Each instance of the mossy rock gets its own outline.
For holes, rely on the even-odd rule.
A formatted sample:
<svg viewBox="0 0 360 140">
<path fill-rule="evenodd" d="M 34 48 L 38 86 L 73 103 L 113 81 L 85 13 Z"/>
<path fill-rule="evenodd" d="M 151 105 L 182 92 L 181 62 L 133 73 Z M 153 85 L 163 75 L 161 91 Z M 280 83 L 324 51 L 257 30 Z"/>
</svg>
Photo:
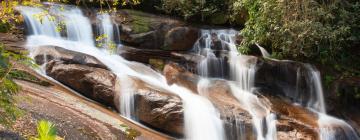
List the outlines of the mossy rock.
<svg viewBox="0 0 360 140">
<path fill-rule="evenodd" d="M 124 10 L 129 16 L 128 15 L 129 20 L 129 23 L 126 23 L 130 25 L 133 33 L 135 33 L 135 34 L 148 32 L 152 30 L 152 26 L 151 28 L 153 21 L 152 16 L 146 13 L 138 11 L 130 10 Z"/>
</svg>

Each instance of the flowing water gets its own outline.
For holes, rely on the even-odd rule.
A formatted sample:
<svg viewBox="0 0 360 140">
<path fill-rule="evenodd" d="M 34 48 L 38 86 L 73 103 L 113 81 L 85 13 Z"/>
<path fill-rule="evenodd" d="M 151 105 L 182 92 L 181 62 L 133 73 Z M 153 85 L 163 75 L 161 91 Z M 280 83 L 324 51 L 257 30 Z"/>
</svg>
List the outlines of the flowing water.
<svg viewBox="0 0 360 140">
<path fill-rule="evenodd" d="M 253 126 L 258 140 L 272 140 L 276 139 L 276 115 L 271 112 L 270 105 L 261 100 L 257 95 L 253 95 L 256 59 L 239 54 L 235 45 L 235 37 L 238 32 L 234 30 L 203 30 L 201 37 L 194 46 L 194 51 L 206 57 L 198 66 L 198 73 L 205 78 L 198 83 L 198 92 L 201 96 L 195 94 L 191 91 L 175 84 L 170 86 L 167 83 L 163 75 L 140 63 L 130 62 L 117 55 L 110 53 L 105 49 L 96 47 L 96 43 L 94 39 L 96 35 L 107 34 L 106 39 L 100 44 L 106 44 L 110 42 L 120 43 L 116 40 L 119 36 L 118 26 L 112 22 L 109 14 L 99 14 L 96 18 L 102 22 L 97 23 L 98 34 L 94 33 L 89 19 L 83 15 L 82 11 L 75 7 L 65 6 L 65 10 L 60 10 L 59 6 L 55 6 L 48 12 L 56 14 L 57 20 L 54 20 L 49 16 L 42 17 L 41 23 L 37 16 L 45 11 L 40 8 L 24 7 L 18 7 L 25 20 L 28 34 L 26 47 L 30 50 L 30 56 L 34 56 L 36 52 L 44 45 L 52 45 L 61 47 L 66 49 L 91 55 L 97 58 L 119 77 L 121 90 L 120 107 L 121 115 L 136 120 L 134 101 L 133 95 L 135 91 L 132 79 L 134 77 L 141 80 L 155 88 L 164 90 L 179 96 L 183 100 L 185 127 L 185 135 L 186 139 L 197 140 L 219 140 L 226 139 L 223 123 L 217 110 L 207 98 L 206 86 L 209 85 L 207 77 L 212 77 L 228 79 L 232 93 L 239 102 L 252 117 Z M 310 66 L 306 66 L 309 71 L 310 87 L 316 96 L 312 97 L 307 103 L 307 107 L 319 113 L 318 121 L 320 128 L 319 130 L 321 139 L 325 140 L 346 139 L 355 140 L 359 138 L 355 131 L 345 121 L 326 115 L 326 110 L 320 76 L 319 72 Z M 244 134 L 244 126 L 240 123 L 235 123 L 236 137 L 240 139 L 245 139 Z M 62 34 L 56 30 L 60 21 L 64 23 L 66 33 Z M 259 47 L 265 58 L 268 54 Z"/>
<path fill-rule="evenodd" d="M 235 38 L 238 32 L 234 30 L 202 30 L 200 39 L 194 44 L 194 51 L 201 55 L 205 56 L 205 59 L 197 67 L 199 75 L 206 77 L 214 77 L 227 78 L 236 81 L 234 85 L 233 81 L 229 83 L 233 94 L 236 98 L 244 107 L 244 109 L 248 111 L 252 117 L 253 125 L 257 135 L 257 140 L 272 140 L 276 139 L 276 118 L 274 114 L 270 112 L 270 107 L 264 104 L 257 96 L 252 93 L 252 89 L 254 88 L 255 66 L 256 62 L 250 57 L 239 54 L 236 47 Z M 198 87 L 201 89 L 205 84 L 199 82 Z M 235 134 L 240 136 L 246 134 L 240 131 Z M 242 125 L 238 125 L 236 130 L 241 130 Z M 225 64 L 229 63 L 228 70 Z M 229 77 L 225 76 L 229 73 Z"/>
<path fill-rule="evenodd" d="M 58 46 L 66 49 L 91 55 L 97 58 L 103 63 L 114 73 L 119 77 L 121 83 L 129 83 L 125 86 L 120 84 L 123 94 L 128 94 L 127 97 L 121 100 L 121 114 L 127 117 L 134 118 L 133 114 L 134 104 L 133 106 L 132 88 L 132 84 L 128 82 L 128 78 L 135 77 L 154 87 L 168 91 L 181 97 L 183 101 L 185 125 L 185 134 L 187 139 L 196 140 L 202 139 L 211 140 L 219 140 L 224 139 L 224 133 L 223 126 L 218 113 L 211 103 L 205 98 L 197 95 L 185 88 L 177 85 L 168 86 L 165 79 L 161 74 L 154 71 L 151 68 L 139 63 L 127 61 L 121 57 L 117 55 L 109 53 L 107 50 L 95 47 L 94 37 L 89 19 L 82 14 L 81 10 L 75 7 L 65 7 L 65 10 L 55 9 L 58 7 L 54 7 L 51 9 L 58 10 L 56 13 L 62 15 L 62 19 L 66 26 L 67 36 L 61 36 L 56 31 L 56 21 L 47 20 L 42 24 L 38 22 L 34 15 L 42 11 L 40 8 L 22 7 L 18 7 L 18 8 L 24 16 L 27 24 L 31 31 L 29 33 L 26 46 L 30 51 L 30 55 L 33 56 L 37 49 L 42 49 L 38 46 L 51 45 Z"/>
<path fill-rule="evenodd" d="M 120 37 L 120 33 L 118 25 L 114 23 L 113 22 L 111 18 L 110 14 L 106 13 L 102 13 L 97 15 L 97 19 L 99 23 L 97 24 L 98 28 L 97 26 L 98 31 L 97 36 L 100 36 L 101 38 L 99 42 L 98 41 L 98 46 L 100 46 L 109 49 L 113 49 L 107 47 L 110 45 L 118 46 L 120 42 L 119 39 L 115 39 Z"/>
<path fill-rule="evenodd" d="M 264 58 L 270 58 L 270 53 L 264 48 L 260 46 L 260 45 L 256 43 L 256 45 L 259 49 L 261 53 Z"/>
<path fill-rule="evenodd" d="M 323 140 L 338 140 L 342 139 L 347 140 L 359 140 L 360 138 L 356 132 L 349 124 L 344 121 L 326 114 L 326 108 L 322 86 L 320 75 L 319 71 L 318 71 L 313 67 L 309 65 L 304 66 L 306 67 L 310 74 L 309 73 L 308 77 L 310 80 L 310 90 L 316 96 L 312 98 L 308 102 L 307 107 L 317 112 L 319 118 L 318 119 L 320 138 Z"/>
</svg>

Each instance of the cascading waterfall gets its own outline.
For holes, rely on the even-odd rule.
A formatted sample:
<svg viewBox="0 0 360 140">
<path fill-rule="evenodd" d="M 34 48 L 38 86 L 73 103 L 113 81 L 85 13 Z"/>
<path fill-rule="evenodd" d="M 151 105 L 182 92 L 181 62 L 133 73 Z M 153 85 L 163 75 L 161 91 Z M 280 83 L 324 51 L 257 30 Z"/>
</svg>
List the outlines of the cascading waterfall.
<svg viewBox="0 0 360 140">
<path fill-rule="evenodd" d="M 198 70 L 199 75 L 206 77 L 216 77 L 225 78 L 226 73 L 230 73 L 229 79 L 236 81 L 236 84 L 229 82 L 232 92 L 239 102 L 245 107 L 244 109 L 248 111 L 252 117 L 254 127 L 256 131 L 258 140 L 264 140 L 262 139 L 271 140 L 276 139 L 276 118 L 274 114 L 270 112 L 270 107 L 261 102 L 257 96 L 252 93 L 252 89 L 254 88 L 255 62 L 251 62 L 251 58 L 250 57 L 239 54 L 235 44 L 235 38 L 238 32 L 234 30 L 202 30 L 200 39 L 195 43 L 194 47 L 194 51 L 199 52 L 197 53 L 206 57 L 198 66 Z M 225 69 L 224 64 L 228 62 L 224 60 L 228 60 L 229 65 L 229 71 Z M 222 54 L 228 52 L 228 58 Z M 236 135 L 245 135 L 240 132 Z M 238 127 L 244 127 L 242 126 L 235 126 Z"/>
<path fill-rule="evenodd" d="M 26 28 L 28 32 L 28 34 L 37 35 L 43 35 L 50 36 L 55 38 L 59 38 L 61 37 L 60 32 L 59 32 L 56 30 L 57 24 L 56 22 L 50 20 L 50 17 L 47 15 L 41 16 L 44 11 L 43 9 L 30 7 L 19 6 L 18 9 L 20 9 L 21 13 L 24 17 Z M 34 20 L 34 18 L 37 18 L 37 20 Z"/>
<path fill-rule="evenodd" d="M 336 140 L 340 139 L 353 140 L 359 140 L 360 138 L 354 129 L 348 124 L 344 121 L 326 114 L 326 108 L 325 104 L 324 97 L 321 80 L 319 71 L 318 71 L 313 67 L 309 65 L 305 65 L 305 66 L 309 72 L 308 78 L 310 79 L 310 88 L 312 93 L 313 91 L 316 96 L 313 98 L 308 102 L 307 107 L 317 112 L 319 119 L 318 117 L 319 131 L 320 139 L 325 140 Z"/>
<path fill-rule="evenodd" d="M 221 140 L 226 138 L 222 121 L 219 113 L 212 104 L 206 97 L 208 92 L 205 90 L 208 83 L 207 77 L 226 78 L 232 80 L 228 82 L 232 92 L 235 97 L 244 108 L 249 112 L 252 117 L 253 126 L 256 132 L 258 140 L 271 140 L 276 139 L 276 117 L 271 111 L 270 105 L 266 104 L 252 92 L 254 88 L 255 65 L 256 61 L 250 57 L 239 54 L 236 48 L 234 38 L 238 32 L 234 30 L 202 30 L 202 36 L 194 46 L 194 49 L 197 53 L 206 57 L 198 66 L 199 74 L 205 77 L 198 84 L 198 92 L 201 96 L 195 94 L 191 91 L 183 87 L 176 85 L 168 85 L 163 75 L 140 63 L 130 62 L 117 55 L 109 53 L 106 49 L 95 47 L 94 35 L 89 19 L 83 15 L 79 8 L 68 6 L 64 6 L 64 10 L 60 10 L 59 5 L 53 5 L 54 7 L 50 9 L 49 13 L 57 13 L 55 20 L 46 15 L 41 18 L 41 23 L 38 16 L 45 12 L 43 9 L 23 6 L 18 7 L 25 20 L 28 33 L 27 41 L 26 45 L 30 52 L 30 56 L 33 56 L 37 49 L 42 49 L 38 46 L 49 45 L 59 46 L 66 49 L 91 55 L 95 57 L 103 63 L 114 73 L 119 77 L 121 90 L 120 107 L 121 115 L 136 121 L 134 101 L 133 95 L 135 91 L 131 78 L 137 78 L 154 87 L 168 91 L 177 95 L 183 100 L 186 139 L 197 140 Z M 360 139 L 352 127 L 344 121 L 327 115 L 325 105 L 320 75 L 316 69 L 310 66 L 306 66 L 309 71 L 310 87 L 316 96 L 310 98 L 306 106 L 318 113 L 319 119 L 318 119 L 320 138 L 324 140 L 346 139 L 353 140 Z M 118 26 L 113 23 L 109 14 L 99 14 L 97 18 L 101 21 L 98 25 L 99 34 L 107 34 L 105 41 L 100 43 L 119 42 L 115 39 L 119 37 Z M 245 139 L 244 129 L 241 123 L 236 123 L 237 138 Z M 66 36 L 57 31 L 57 26 L 60 21 L 64 23 Z M 268 55 L 262 50 L 264 57 Z"/>
<path fill-rule="evenodd" d="M 185 133 L 186 139 L 197 140 L 203 139 L 210 140 L 219 140 L 224 139 L 224 130 L 218 113 L 211 103 L 204 97 L 196 95 L 186 88 L 176 85 L 168 86 L 164 76 L 148 67 L 140 63 L 132 62 L 127 61 L 120 56 L 108 52 L 107 50 L 95 47 L 91 25 L 88 18 L 84 17 L 81 12 L 81 10 L 75 7 L 65 7 L 65 11 L 54 8 L 64 17 L 62 19 L 66 24 L 67 37 L 58 37 L 56 33 L 56 25 L 55 21 L 47 21 L 46 24 L 39 24 L 34 16 L 35 11 L 43 11 L 39 8 L 20 7 L 18 8 L 26 19 L 26 23 L 31 30 L 32 31 L 28 37 L 26 46 L 30 52 L 30 56 L 34 54 L 36 50 L 41 48 L 39 46 L 49 45 L 58 46 L 70 50 L 87 54 L 95 57 L 108 67 L 110 70 L 118 76 L 122 83 L 127 83 L 130 77 L 134 77 L 139 79 L 152 86 L 169 91 L 179 96 L 183 100 L 185 127 Z M 121 91 L 127 93 L 120 93 L 129 95 L 121 101 L 123 107 L 121 112 L 124 116 L 132 118 L 133 110 L 134 106 L 132 96 L 132 85 L 130 84 L 121 87 Z M 56 35 L 46 33 L 52 32 Z"/>
</svg>

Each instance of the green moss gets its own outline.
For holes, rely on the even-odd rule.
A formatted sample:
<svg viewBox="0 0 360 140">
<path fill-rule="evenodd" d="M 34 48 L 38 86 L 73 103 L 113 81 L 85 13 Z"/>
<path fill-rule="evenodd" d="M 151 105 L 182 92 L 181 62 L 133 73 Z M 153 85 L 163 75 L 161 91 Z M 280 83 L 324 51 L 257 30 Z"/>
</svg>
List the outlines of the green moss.
<svg viewBox="0 0 360 140">
<path fill-rule="evenodd" d="M 130 23 L 134 33 L 143 33 L 151 31 L 151 27 L 152 19 L 151 15 L 138 11 L 130 10 L 126 10 L 126 14 L 127 12 L 130 16 L 131 21 Z"/>
<path fill-rule="evenodd" d="M 138 19 L 133 21 L 132 24 L 132 28 L 134 33 L 141 33 L 148 32 L 150 31 L 149 22 L 146 21 L 141 19 L 141 18 Z"/>
</svg>

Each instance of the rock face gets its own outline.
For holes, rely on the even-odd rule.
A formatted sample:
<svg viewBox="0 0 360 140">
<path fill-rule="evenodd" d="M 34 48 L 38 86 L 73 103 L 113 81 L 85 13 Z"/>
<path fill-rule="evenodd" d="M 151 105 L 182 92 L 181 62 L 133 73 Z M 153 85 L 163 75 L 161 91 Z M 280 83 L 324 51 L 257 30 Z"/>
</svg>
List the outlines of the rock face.
<svg viewBox="0 0 360 140">
<path fill-rule="evenodd" d="M 137 48 L 146 49 L 153 49 L 176 50 L 187 50 L 191 49 L 196 40 L 199 33 L 197 29 L 189 27 L 181 27 L 186 24 L 178 20 L 154 15 L 132 10 L 119 10 L 116 17 L 113 17 L 115 22 L 119 23 L 121 35 L 120 36 L 121 41 L 126 44 Z"/>
<path fill-rule="evenodd" d="M 116 75 L 104 69 L 86 66 L 87 65 L 71 64 L 66 64 L 61 61 L 55 61 L 53 60 L 48 63 L 46 67 L 46 71 L 47 75 L 72 88 L 78 91 L 87 97 L 108 106 L 114 106 L 113 100 L 116 93 L 115 87 L 116 83 Z"/>
<path fill-rule="evenodd" d="M 170 31 L 169 30 L 165 36 L 165 43 L 163 49 L 168 50 L 182 50 L 180 51 L 188 50 L 192 49 L 193 46 L 197 39 L 198 39 L 199 33 L 198 29 L 193 28 L 189 27 L 174 27 L 176 28 L 172 28 Z"/>
<path fill-rule="evenodd" d="M 302 104 L 303 106 L 307 106 L 308 102 L 312 99 L 318 98 L 317 97 L 314 85 L 314 80 L 312 75 L 311 66 L 303 63 L 292 61 L 284 60 L 272 60 L 259 58 L 256 65 L 255 84 L 256 87 L 260 87 L 263 93 L 268 93 L 275 96 L 281 96 L 287 98 L 292 101 Z"/>
</svg>

